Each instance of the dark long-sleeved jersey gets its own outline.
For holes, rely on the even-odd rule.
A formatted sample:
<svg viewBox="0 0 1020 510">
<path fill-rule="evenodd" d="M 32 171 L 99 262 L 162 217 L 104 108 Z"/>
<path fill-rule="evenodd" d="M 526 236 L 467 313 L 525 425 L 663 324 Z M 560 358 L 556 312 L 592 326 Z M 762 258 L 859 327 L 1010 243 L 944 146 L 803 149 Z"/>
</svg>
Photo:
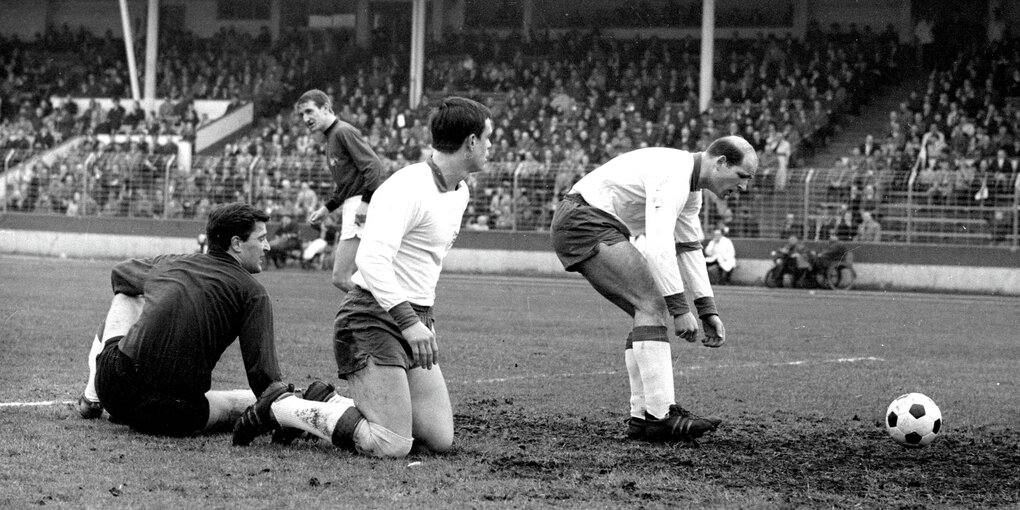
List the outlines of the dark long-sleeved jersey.
<svg viewBox="0 0 1020 510">
<path fill-rule="evenodd" d="M 342 205 L 347 199 L 359 195 L 363 196 L 363 201 L 368 202 L 372 193 L 376 190 L 383 180 L 381 161 L 362 136 L 357 128 L 346 122 L 338 119 L 324 132 L 326 139 L 326 157 L 335 185 L 333 194 L 326 204 L 327 209 L 332 212 Z"/>
<path fill-rule="evenodd" d="M 234 340 L 238 338 L 249 385 L 255 394 L 260 395 L 271 382 L 282 379 L 275 347 L 273 316 L 270 298 L 264 287 L 230 255 L 222 252 L 213 252 L 206 254 L 169 255 L 123 261 L 114 267 L 111 278 L 114 292 L 133 296 L 144 295 L 144 307 L 141 315 L 119 344 L 121 350 L 136 363 L 140 379 L 169 394 L 192 398 L 211 389 L 211 374 L 221 355 Z"/>
</svg>

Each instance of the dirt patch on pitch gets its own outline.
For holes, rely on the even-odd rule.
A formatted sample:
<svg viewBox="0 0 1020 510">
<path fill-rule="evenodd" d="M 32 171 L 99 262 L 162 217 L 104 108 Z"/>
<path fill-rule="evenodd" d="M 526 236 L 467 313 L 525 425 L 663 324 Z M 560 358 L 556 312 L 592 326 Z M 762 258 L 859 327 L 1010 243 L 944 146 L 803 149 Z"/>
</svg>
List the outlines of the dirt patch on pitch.
<svg viewBox="0 0 1020 510">
<path fill-rule="evenodd" d="M 460 454 L 474 463 L 488 466 L 493 475 L 529 480 L 535 491 L 515 497 L 514 504 L 534 502 L 601 505 L 640 501 L 656 505 L 678 500 L 721 506 L 784 506 L 925 508 L 943 506 L 983 508 L 1016 504 L 1020 493 L 1020 433 L 1013 429 L 979 429 L 949 430 L 930 447 L 914 450 L 902 448 L 888 437 L 882 423 L 866 422 L 854 417 L 845 421 L 788 416 L 744 416 L 729 420 L 720 430 L 696 443 L 654 444 L 625 440 L 623 417 L 534 416 L 509 400 L 482 399 L 463 403 L 455 418 Z M 732 500 L 743 495 L 745 505 Z"/>
</svg>

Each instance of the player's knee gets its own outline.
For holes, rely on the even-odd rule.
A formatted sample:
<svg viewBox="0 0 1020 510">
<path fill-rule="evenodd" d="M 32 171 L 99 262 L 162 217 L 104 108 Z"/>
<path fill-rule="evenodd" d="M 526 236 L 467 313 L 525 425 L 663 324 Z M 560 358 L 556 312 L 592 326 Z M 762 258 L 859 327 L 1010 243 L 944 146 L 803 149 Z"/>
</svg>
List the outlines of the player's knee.
<svg viewBox="0 0 1020 510">
<path fill-rule="evenodd" d="M 453 434 L 451 429 L 451 431 L 429 437 L 421 438 L 421 444 L 434 452 L 441 453 L 449 452 L 453 447 Z"/>
<path fill-rule="evenodd" d="M 402 436 L 381 425 L 364 420 L 358 426 L 355 432 L 355 444 L 358 451 L 363 454 L 377 457 L 390 458 L 399 458 L 404 457 L 410 453 L 413 442 L 411 438 Z"/>
</svg>

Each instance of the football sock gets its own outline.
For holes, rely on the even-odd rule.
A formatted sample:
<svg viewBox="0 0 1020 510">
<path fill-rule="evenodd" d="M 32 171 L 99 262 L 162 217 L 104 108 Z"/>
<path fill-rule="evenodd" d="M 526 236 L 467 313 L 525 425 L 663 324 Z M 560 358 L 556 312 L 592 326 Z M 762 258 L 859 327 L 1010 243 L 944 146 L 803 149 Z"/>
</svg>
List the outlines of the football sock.
<svg viewBox="0 0 1020 510">
<path fill-rule="evenodd" d="M 664 417 L 669 413 L 669 407 L 675 403 L 675 396 L 671 350 L 665 326 L 636 326 L 633 331 L 633 357 L 636 362 L 644 392 L 644 403 L 647 413 L 658 420 Z"/>
<path fill-rule="evenodd" d="M 327 402 L 310 401 L 298 398 L 283 398 L 271 404 L 272 413 L 281 427 L 287 427 L 296 428 L 310 433 L 325 440 L 332 440 L 337 429 L 350 436 L 361 417 L 357 410 L 352 399 L 336 395 Z M 358 418 L 352 423 L 347 423 L 354 418 Z"/>
<path fill-rule="evenodd" d="M 88 357 L 89 374 L 85 389 L 84 394 L 87 399 L 95 402 L 99 400 L 95 387 L 95 380 L 97 368 L 97 358 L 104 348 L 104 344 L 100 339 L 100 335 L 96 335 L 92 343 Z"/>
<path fill-rule="evenodd" d="M 103 342 L 116 336 L 124 336 L 138 319 L 142 311 L 144 302 L 144 298 L 140 296 L 133 297 L 118 293 L 114 296 L 104 323 L 104 328 L 103 333 L 100 337 Z"/>
<path fill-rule="evenodd" d="M 338 393 L 334 391 L 333 395 L 324 402 L 329 403 L 337 403 L 341 404 L 346 403 L 351 401 L 351 399 L 347 397 L 343 396 Z"/>
<path fill-rule="evenodd" d="M 641 378 L 641 373 L 634 355 L 633 348 L 632 334 L 628 334 L 625 352 L 625 362 L 628 372 L 630 387 L 630 416 L 637 418 L 644 418 L 645 414 L 644 389 Z"/>
<path fill-rule="evenodd" d="M 211 390 L 205 393 L 205 397 L 209 404 L 209 416 L 204 430 L 215 430 L 219 427 L 226 425 L 232 425 L 242 414 L 246 408 L 256 402 L 256 397 L 250 389 L 239 389 L 235 390 Z"/>
</svg>

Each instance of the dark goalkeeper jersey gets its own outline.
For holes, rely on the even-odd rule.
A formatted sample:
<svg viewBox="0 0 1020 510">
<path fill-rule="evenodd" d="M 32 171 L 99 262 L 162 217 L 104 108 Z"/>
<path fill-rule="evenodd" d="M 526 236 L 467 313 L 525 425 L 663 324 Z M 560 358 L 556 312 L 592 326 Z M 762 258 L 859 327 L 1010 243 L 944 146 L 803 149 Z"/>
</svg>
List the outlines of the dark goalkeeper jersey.
<svg viewBox="0 0 1020 510">
<path fill-rule="evenodd" d="M 273 316 L 270 298 L 264 287 L 229 254 L 212 252 L 207 254 L 168 255 L 123 261 L 114 267 L 111 278 L 114 292 L 133 296 L 144 295 L 144 308 L 140 317 L 119 344 L 121 350 L 135 362 L 141 379 L 167 394 L 191 397 L 211 390 L 211 374 L 222 353 L 238 338 L 250 388 L 259 396 L 271 382 L 282 379 L 275 347 Z"/>
</svg>

